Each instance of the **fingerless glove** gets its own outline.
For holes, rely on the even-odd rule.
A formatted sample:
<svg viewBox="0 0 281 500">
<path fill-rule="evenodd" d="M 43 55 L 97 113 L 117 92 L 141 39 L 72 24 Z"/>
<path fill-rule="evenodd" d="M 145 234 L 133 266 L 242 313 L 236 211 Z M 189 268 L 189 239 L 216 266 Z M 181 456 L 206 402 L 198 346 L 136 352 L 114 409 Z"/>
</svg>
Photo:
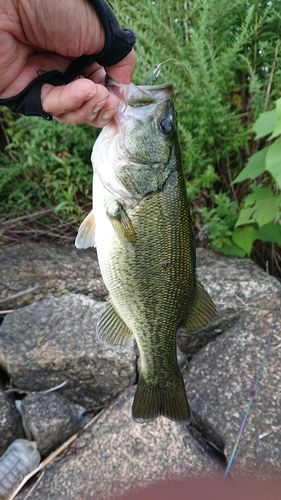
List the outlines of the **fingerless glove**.
<svg viewBox="0 0 281 500">
<path fill-rule="evenodd" d="M 100 19 L 104 29 L 105 35 L 105 43 L 101 53 L 90 55 L 83 55 L 75 59 L 70 65 L 65 73 L 55 70 L 41 73 L 38 77 L 31 81 L 29 85 L 17 95 L 6 99 L 0 99 L 0 105 L 6 106 L 14 112 L 31 116 L 39 116 L 49 120 L 53 117 L 43 111 L 41 100 L 41 90 L 43 85 L 47 83 L 56 86 L 67 84 L 75 79 L 83 70 L 87 66 L 95 62 L 105 67 L 115 65 L 129 53 L 135 43 L 135 36 L 132 30 L 121 28 L 117 19 L 112 9 L 106 0 L 87 0 L 94 8 Z"/>
</svg>

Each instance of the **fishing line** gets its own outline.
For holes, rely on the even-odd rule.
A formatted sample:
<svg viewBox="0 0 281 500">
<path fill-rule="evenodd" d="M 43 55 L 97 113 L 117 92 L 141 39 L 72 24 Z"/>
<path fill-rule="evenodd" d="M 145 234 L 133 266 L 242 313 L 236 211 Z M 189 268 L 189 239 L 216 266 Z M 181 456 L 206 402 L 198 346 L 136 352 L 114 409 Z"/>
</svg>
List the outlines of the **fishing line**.
<svg viewBox="0 0 281 500">
<path fill-rule="evenodd" d="M 162 66 L 166 64 L 171 62 L 172 63 L 179 66 L 186 72 L 187 76 L 189 76 L 186 66 L 184 63 L 174 58 L 168 58 L 157 65 L 152 72 L 149 72 L 146 76 L 144 81 L 144 85 L 149 85 L 154 83 L 158 78 L 161 73 L 162 69 Z"/>
<path fill-rule="evenodd" d="M 239 444 L 243 433 L 247 424 L 253 402 L 256 396 L 259 384 L 262 378 L 263 372 L 267 364 L 268 359 L 268 355 L 270 351 L 272 344 L 275 328 L 276 322 L 276 318 L 271 328 L 265 344 L 265 351 L 262 359 L 261 364 L 255 378 L 251 389 L 250 396 L 249 400 L 243 414 L 243 418 L 242 420 L 237 438 L 228 461 L 224 476 L 224 480 L 227 478 L 233 466 Z"/>
</svg>

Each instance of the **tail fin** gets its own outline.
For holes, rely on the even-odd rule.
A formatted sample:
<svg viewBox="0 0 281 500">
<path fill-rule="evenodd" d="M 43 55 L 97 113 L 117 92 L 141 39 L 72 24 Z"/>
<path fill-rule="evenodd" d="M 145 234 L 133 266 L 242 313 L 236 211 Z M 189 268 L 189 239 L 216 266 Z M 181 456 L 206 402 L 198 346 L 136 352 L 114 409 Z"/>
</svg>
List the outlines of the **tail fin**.
<svg viewBox="0 0 281 500">
<path fill-rule="evenodd" d="M 132 415 L 135 420 L 141 422 L 154 419 L 158 416 L 162 415 L 172 420 L 186 424 L 190 423 L 190 412 L 183 381 L 181 373 L 179 373 L 177 377 L 177 385 L 173 389 L 147 384 L 141 374 L 138 384 L 132 408 Z"/>
</svg>

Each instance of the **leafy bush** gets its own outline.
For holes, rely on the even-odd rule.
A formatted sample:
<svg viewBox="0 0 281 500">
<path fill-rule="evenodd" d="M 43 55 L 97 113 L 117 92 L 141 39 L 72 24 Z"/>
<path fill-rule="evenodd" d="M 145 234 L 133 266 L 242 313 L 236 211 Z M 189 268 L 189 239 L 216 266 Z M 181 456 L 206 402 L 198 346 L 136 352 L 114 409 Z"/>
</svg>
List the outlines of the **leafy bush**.
<svg viewBox="0 0 281 500">
<path fill-rule="evenodd" d="M 173 82 L 176 94 L 180 133 L 188 193 L 192 200 L 196 226 L 204 228 L 214 249 L 233 255 L 243 256 L 250 253 L 255 239 L 278 242 L 277 232 L 278 193 L 272 194 L 269 181 L 260 181 L 259 186 L 255 183 L 232 183 L 253 152 L 259 160 L 262 164 L 261 152 L 255 153 L 260 145 L 253 140 L 251 126 L 260 112 L 272 104 L 280 92 L 281 82 L 280 3 L 276 1 L 268 2 L 263 1 L 219 0 L 174 1 L 167 3 L 156 1 L 143 4 L 140 17 L 136 4 L 123 0 L 115 2 L 127 23 L 132 23 L 139 35 L 139 52 L 141 53 L 137 76 L 140 82 L 156 66 L 163 62 L 161 78 Z M 252 224 L 242 225 L 241 221 L 246 209 L 257 216 L 263 217 L 259 225 Z M 276 226 L 261 227 L 266 219 L 270 224 L 275 221 Z M 249 169 L 256 159 L 254 155 L 247 164 Z M 263 207 L 267 199 L 268 214 L 267 218 Z"/>
<path fill-rule="evenodd" d="M 62 218 L 67 219 L 76 218 L 80 220 L 86 204 L 91 204 L 92 169 L 90 160 L 91 148 L 98 132 L 90 126 L 66 126 L 53 122 L 44 121 L 37 118 L 20 117 L 15 120 L 10 112 L 6 111 L 3 116 L 6 125 L 5 129 L 8 142 L 4 153 L 0 153 L 0 186 L 2 203 L 1 208 L 1 216 L 15 216 L 33 212 L 47 207 L 56 209 Z"/>
<path fill-rule="evenodd" d="M 233 250 L 236 251 L 236 247 L 245 254 L 250 255 L 254 241 L 257 240 L 267 241 L 281 245 L 281 159 L 281 99 L 278 99 L 274 110 L 265 112 L 260 115 L 253 128 L 256 134 L 256 138 L 259 139 L 269 136 L 270 145 L 266 146 L 253 155 L 249 160 L 246 166 L 234 181 L 234 183 L 242 182 L 247 179 L 257 179 L 257 182 L 251 184 L 250 193 L 244 198 L 242 207 L 232 235 L 232 239 L 235 246 Z"/>
<path fill-rule="evenodd" d="M 281 80 L 281 52 L 280 31 L 281 23 L 280 0 L 188 0 L 172 0 L 168 2 L 144 0 L 140 3 L 129 0 L 113 0 L 113 4 L 122 24 L 133 28 L 137 34 L 138 64 L 134 79 L 138 83 L 149 81 L 153 76 L 153 69 L 161 63 L 161 71 L 157 81 L 171 81 L 174 86 L 186 184 L 192 203 L 194 219 L 199 239 L 207 234 L 213 248 L 230 254 L 241 255 L 249 254 L 255 237 L 268 241 L 280 241 L 272 235 L 278 224 L 279 184 L 271 175 L 274 170 L 263 172 L 265 135 L 254 141 L 252 127 L 259 114 L 265 111 L 263 127 L 271 133 L 269 122 L 274 112 L 267 111 L 280 96 Z M 14 215 L 48 206 L 60 208 L 63 217 L 80 218 L 80 213 L 90 201 L 91 182 L 90 153 L 96 134 L 90 127 L 72 127 L 23 118 L 15 119 L 5 113 L 8 128 L 6 132 L 10 143 L 0 158 L 0 169 L 5 206 L 1 211 L 10 210 Z M 279 138 L 268 148 L 279 148 Z M 267 218 L 261 207 L 268 206 Z"/>
<path fill-rule="evenodd" d="M 254 242 L 258 240 L 273 243 L 281 246 L 281 134 L 281 98 L 276 103 L 276 108 L 261 114 L 254 124 L 253 128 L 257 140 L 267 137 L 267 142 L 271 143 L 265 146 L 250 157 L 246 165 L 233 182 L 234 185 L 250 180 L 249 192 L 242 200 L 240 210 L 237 202 L 232 202 L 223 194 L 214 196 L 216 207 L 208 211 L 205 207 L 200 211 L 205 220 L 205 227 L 209 232 L 212 245 L 228 255 L 243 257 L 251 254 Z"/>
</svg>

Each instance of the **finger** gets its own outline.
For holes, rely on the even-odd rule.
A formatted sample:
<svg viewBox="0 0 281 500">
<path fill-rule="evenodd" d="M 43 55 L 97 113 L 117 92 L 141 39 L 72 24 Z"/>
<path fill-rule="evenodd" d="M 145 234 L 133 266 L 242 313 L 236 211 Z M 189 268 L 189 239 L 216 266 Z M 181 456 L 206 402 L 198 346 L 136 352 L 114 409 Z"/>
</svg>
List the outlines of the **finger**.
<svg viewBox="0 0 281 500">
<path fill-rule="evenodd" d="M 101 128 L 107 124 L 112 120 L 116 113 L 118 109 L 120 102 L 118 97 L 110 92 L 110 96 L 109 98 L 104 104 L 100 111 L 96 117 L 90 124 L 96 127 Z"/>
<path fill-rule="evenodd" d="M 118 82 L 126 84 L 130 84 L 136 63 L 136 54 L 133 49 L 125 58 L 115 65 L 105 68 L 106 73 L 112 78 Z"/>
<path fill-rule="evenodd" d="M 79 108 L 75 110 L 60 115 L 54 116 L 54 119 L 62 123 L 71 124 L 90 124 L 96 127 L 101 127 L 103 126 L 112 119 L 116 112 L 119 104 L 119 100 L 115 95 L 110 93 L 107 90 L 107 95 L 102 99 L 97 101 L 96 96 L 85 103 Z M 97 85 L 98 88 L 102 86 Z"/>
<path fill-rule="evenodd" d="M 85 68 L 83 71 L 83 75 L 94 82 L 100 84 L 105 85 L 105 81 L 106 75 L 105 69 L 97 63 L 93 63 Z"/>
<path fill-rule="evenodd" d="M 86 102 L 95 97 L 97 101 L 103 100 L 108 94 L 108 90 L 97 85 L 89 79 L 82 78 L 74 81 L 66 85 L 57 86 L 53 86 L 49 84 L 45 84 L 42 88 L 41 96 L 42 106 L 45 112 L 56 116 L 77 110 Z"/>
</svg>

